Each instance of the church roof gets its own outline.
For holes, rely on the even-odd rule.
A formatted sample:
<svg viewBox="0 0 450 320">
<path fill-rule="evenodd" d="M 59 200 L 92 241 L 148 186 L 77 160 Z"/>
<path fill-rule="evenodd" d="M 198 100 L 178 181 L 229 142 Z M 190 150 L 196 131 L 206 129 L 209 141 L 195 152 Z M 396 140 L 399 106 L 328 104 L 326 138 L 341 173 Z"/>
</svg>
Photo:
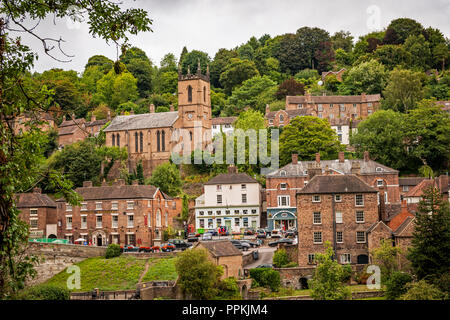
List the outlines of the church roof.
<svg viewBox="0 0 450 320">
<path fill-rule="evenodd" d="M 111 122 L 111 124 L 103 131 L 108 132 L 113 131 L 134 130 L 155 128 L 166 127 L 171 127 L 175 122 L 178 118 L 178 111 L 172 112 L 148 113 L 144 114 L 116 116 Z"/>
</svg>

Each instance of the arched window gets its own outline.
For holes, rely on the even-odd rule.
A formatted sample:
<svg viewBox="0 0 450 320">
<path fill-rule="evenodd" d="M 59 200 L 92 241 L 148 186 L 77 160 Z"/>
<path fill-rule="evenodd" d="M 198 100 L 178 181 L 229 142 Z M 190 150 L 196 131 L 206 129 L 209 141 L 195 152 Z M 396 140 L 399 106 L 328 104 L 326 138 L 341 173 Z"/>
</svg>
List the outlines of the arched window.
<svg viewBox="0 0 450 320">
<path fill-rule="evenodd" d="M 120 135 L 118 132 L 116 140 L 117 142 L 117 146 L 120 147 Z"/>
<path fill-rule="evenodd" d="M 192 132 L 191 131 L 189 132 L 190 136 L 190 141 L 192 141 Z"/>
<path fill-rule="evenodd" d="M 139 133 L 135 132 L 135 152 L 138 152 L 138 134 Z"/>
<path fill-rule="evenodd" d="M 203 90 L 203 94 L 204 102 L 206 102 L 206 87 L 204 86 Z"/>
<path fill-rule="evenodd" d="M 140 152 L 143 152 L 143 134 L 144 133 L 140 132 Z"/>
<path fill-rule="evenodd" d="M 158 129 L 157 134 L 157 151 L 159 152 L 161 148 L 159 147 L 161 147 L 160 144 L 160 132 Z"/>
<path fill-rule="evenodd" d="M 188 102 L 192 102 L 192 88 L 189 84 L 188 89 Z"/>
<path fill-rule="evenodd" d="M 284 118 L 283 115 L 280 115 L 279 117 L 279 121 L 282 122 L 284 122 Z"/>
<path fill-rule="evenodd" d="M 156 227 L 161 227 L 161 212 L 158 208 L 158 210 L 156 214 Z"/>
<path fill-rule="evenodd" d="M 112 146 L 115 146 L 115 134 L 112 134 Z"/>
<path fill-rule="evenodd" d="M 161 140 L 162 147 L 162 151 L 165 151 L 165 131 L 162 131 L 162 142 Z"/>
<path fill-rule="evenodd" d="M 169 213 L 165 212 L 165 218 L 164 216 L 165 222 L 165 227 L 168 227 L 168 221 L 169 217 L 168 219 L 168 214 Z"/>
</svg>

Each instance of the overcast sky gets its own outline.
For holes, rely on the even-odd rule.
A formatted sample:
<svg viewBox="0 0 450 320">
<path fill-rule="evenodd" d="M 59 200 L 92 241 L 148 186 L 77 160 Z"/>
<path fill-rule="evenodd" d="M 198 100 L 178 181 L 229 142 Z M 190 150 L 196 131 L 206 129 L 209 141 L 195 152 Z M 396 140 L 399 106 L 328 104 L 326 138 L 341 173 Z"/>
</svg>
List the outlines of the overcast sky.
<svg viewBox="0 0 450 320">
<path fill-rule="evenodd" d="M 130 44 L 144 50 L 150 59 L 157 65 L 165 54 L 171 52 L 178 58 L 184 45 L 190 51 L 194 49 L 206 51 L 212 59 L 220 47 L 230 49 L 246 42 L 252 36 L 259 37 L 266 33 L 274 36 L 286 33 L 294 33 L 302 26 L 319 27 L 326 30 L 331 34 L 340 30 L 350 31 L 355 38 L 371 31 L 380 30 L 386 27 L 393 18 L 406 17 L 418 20 L 425 28 L 430 26 L 440 29 L 447 38 L 450 34 L 450 25 L 447 20 L 450 15 L 450 0 L 337 0 L 195 0 L 123 0 L 125 5 L 145 9 L 153 21 L 152 31 L 130 37 Z M 41 23 L 35 31 L 40 35 L 60 37 L 67 41 L 63 46 L 65 52 L 75 55 L 70 63 L 60 63 L 44 55 L 41 43 L 30 37 L 22 35 L 24 42 L 39 54 L 39 59 L 35 64 L 35 70 L 40 72 L 52 68 L 73 69 L 81 73 L 89 57 L 96 54 L 101 54 L 115 60 L 116 56 L 116 49 L 114 45 L 108 46 L 102 39 L 94 39 L 89 35 L 87 24 L 75 24 L 65 19 L 57 20 L 54 26 L 52 17 Z M 27 25 L 32 25 L 30 20 Z"/>
</svg>

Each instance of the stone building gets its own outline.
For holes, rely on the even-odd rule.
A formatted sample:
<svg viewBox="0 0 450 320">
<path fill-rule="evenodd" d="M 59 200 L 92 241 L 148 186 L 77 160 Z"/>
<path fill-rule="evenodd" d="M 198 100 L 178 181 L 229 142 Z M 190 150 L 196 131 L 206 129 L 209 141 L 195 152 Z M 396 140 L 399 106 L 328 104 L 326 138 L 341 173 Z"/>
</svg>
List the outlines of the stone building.
<svg viewBox="0 0 450 320">
<path fill-rule="evenodd" d="M 353 174 L 357 176 L 370 186 L 374 187 L 383 198 L 385 204 L 400 204 L 400 199 L 398 185 L 398 171 L 380 164 L 370 159 L 368 152 L 365 152 L 363 159 L 345 159 L 344 153 L 340 151 L 338 159 L 334 160 L 321 160 L 319 154 L 316 154 L 316 161 L 298 161 L 298 155 L 292 154 L 292 162 L 279 169 L 272 172 L 266 176 L 267 218 L 269 229 L 278 228 L 287 229 L 295 227 L 297 219 L 296 215 L 297 209 L 297 204 L 295 201 L 296 192 L 302 189 L 315 174 L 344 175 Z"/>
<path fill-rule="evenodd" d="M 125 180 L 118 180 L 116 184 L 111 186 L 105 184 L 99 187 L 94 187 L 90 181 L 85 181 L 83 187 L 75 190 L 83 199 L 80 206 L 71 206 L 62 199 L 57 200 L 58 208 L 58 236 L 67 239 L 73 243 L 76 239 L 83 238 L 89 243 L 99 246 L 103 246 L 112 243 L 117 243 L 122 245 L 149 246 L 162 244 L 164 230 L 173 225 L 172 220 L 181 213 L 181 198 L 172 198 L 162 192 L 156 187 L 149 185 L 138 185 L 136 181 L 131 185 L 125 185 Z"/>
<path fill-rule="evenodd" d="M 194 248 L 205 248 L 208 252 L 211 259 L 216 265 L 222 266 L 224 272 L 221 278 L 222 279 L 229 277 L 234 277 L 239 280 L 244 275 L 243 270 L 243 253 L 239 250 L 228 240 L 221 240 L 219 241 L 201 241 L 196 244 Z"/>
<path fill-rule="evenodd" d="M 45 132 L 51 130 L 56 130 L 57 126 L 56 125 L 53 117 L 50 113 L 44 112 L 29 112 L 24 114 L 23 114 L 16 118 L 14 122 L 11 122 L 11 124 L 15 134 L 19 134 L 21 131 L 26 133 L 28 126 L 27 122 L 32 121 L 30 120 L 42 122 L 36 125 L 41 131 Z"/>
<path fill-rule="evenodd" d="M 76 119 L 74 115 L 72 115 L 71 119 L 67 120 L 65 116 L 64 120 L 58 128 L 58 143 L 59 147 L 63 147 L 79 141 L 81 141 L 90 136 L 96 136 L 100 130 L 110 119 L 109 114 L 107 119 L 97 120 L 94 114 L 91 118 L 91 121 L 87 121 L 83 118 Z"/>
<path fill-rule="evenodd" d="M 32 193 L 21 193 L 16 195 L 16 206 L 20 211 L 19 218 L 28 223 L 30 227 L 30 238 L 57 238 L 57 203 L 47 195 L 41 193 L 41 188 L 34 188 Z"/>
<path fill-rule="evenodd" d="M 246 228 L 260 228 L 261 197 L 261 185 L 255 179 L 244 173 L 238 173 L 236 167 L 230 166 L 227 174 L 219 174 L 204 184 L 204 193 L 196 199 L 195 208 L 195 229 L 216 229 L 222 226 L 226 226 L 228 230 L 237 232 Z"/>
<path fill-rule="evenodd" d="M 325 251 L 325 242 L 329 241 L 333 248 L 338 262 L 344 264 L 368 264 L 369 250 L 367 234 L 371 227 L 381 220 L 379 216 L 377 190 L 367 184 L 361 179 L 355 175 L 348 175 L 315 175 L 302 190 L 297 192 L 298 246 L 298 261 L 300 267 L 312 265 L 315 261 L 315 254 Z"/>
<path fill-rule="evenodd" d="M 234 129 L 234 124 L 237 119 L 237 117 L 219 117 L 215 118 L 212 118 L 212 128 L 211 133 L 212 131 L 212 137 L 213 137 L 221 132 L 225 133 L 226 135 L 230 135 L 233 133 Z"/>
<path fill-rule="evenodd" d="M 347 69 L 343 68 L 338 71 L 327 71 L 322 72 L 322 73 L 321 77 L 323 81 L 326 81 L 326 77 L 330 75 L 335 75 L 337 80 L 341 82 L 342 82 L 342 77 L 346 70 Z"/>
<path fill-rule="evenodd" d="M 414 187 L 420 183 L 420 182 L 426 178 L 423 177 L 400 177 L 399 180 L 399 191 L 401 199 L 403 200 L 404 196 Z"/>
<path fill-rule="evenodd" d="M 118 146 L 127 148 L 129 158 L 127 165 L 130 171 L 134 170 L 138 162 L 142 161 L 145 176 L 150 175 L 153 169 L 160 164 L 169 161 L 172 153 L 182 154 L 185 152 L 189 155 L 196 149 L 204 150 L 211 139 L 211 110 L 209 68 L 206 75 L 201 74 L 200 64 L 197 73 L 184 75 L 179 70 L 178 85 L 178 111 L 174 111 L 172 107 L 169 112 L 155 113 L 155 106 L 150 104 L 149 113 L 132 115 L 123 115 L 115 117 L 109 126 L 105 129 L 107 146 Z M 112 175 L 116 172 L 113 166 Z"/>
</svg>

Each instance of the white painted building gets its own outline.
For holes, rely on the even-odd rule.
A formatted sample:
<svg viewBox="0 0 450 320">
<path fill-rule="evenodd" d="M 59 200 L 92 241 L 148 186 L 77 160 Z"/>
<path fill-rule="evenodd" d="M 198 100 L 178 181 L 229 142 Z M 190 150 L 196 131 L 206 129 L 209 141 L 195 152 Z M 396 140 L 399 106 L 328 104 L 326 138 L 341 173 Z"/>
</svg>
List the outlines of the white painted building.
<svg viewBox="0 0 450 320">
<path fill-rule="evenodd" d="M 195 208 L 195 225 L 196 229 L 216 229 L 222 226 L 226 226 L 229 231 L 236 232 L 246 228 L 260 228 L 260 222 L 261 187 L 259 183 L 248 175 L 244 173 L 237 173 L 236 167 L 230 167 L 228 174 L 220 174 L 208 181 L 204 186 L 204 193 L 196 199 Z"/>
<path fill-rule="evenodd" d="M 352 132 L 352 134 L 356 133 L 357 129 L 357 124 L 361 121 L 359 120 L 353 120 L 340 118 L 338 119 L 330 119 L 330 124 L 332 129 L 336 131 L 336 133 L 341 144 L 348 145 L 350 144 L 350 129 Z"/>
<path fill-rule="evenodd" d="M 234 122 L 236 121 L 237 117 L 219 117 L 217 118 L 212 118 L 212 135 L 213 137 L 221 132 L 225 133 L 226 135 L 230 135 L 233 133 L 234 129 Z"/>
</svg>

